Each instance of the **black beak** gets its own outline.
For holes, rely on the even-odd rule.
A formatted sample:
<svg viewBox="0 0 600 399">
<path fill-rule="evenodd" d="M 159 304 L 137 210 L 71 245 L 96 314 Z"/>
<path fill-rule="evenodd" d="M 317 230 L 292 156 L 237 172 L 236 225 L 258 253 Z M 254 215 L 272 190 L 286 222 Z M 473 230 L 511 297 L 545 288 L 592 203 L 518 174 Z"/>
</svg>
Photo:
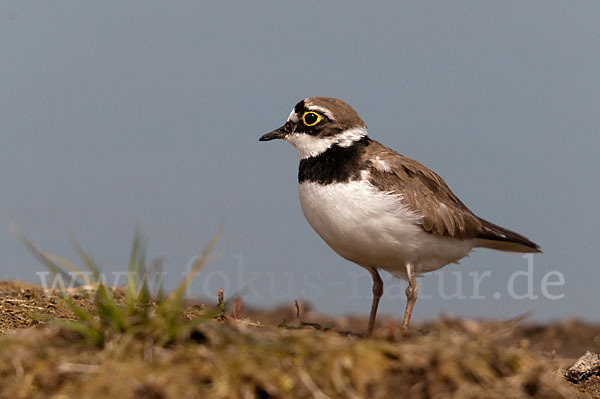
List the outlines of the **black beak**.
<svg viewBox="0 0 600 399">
<path fill-rule="evenodd" d="M 288 133 L 288 131 L 285 125 L 281 127 L 260 137 L 258 141 L 268 141 L 276 139 L 283 139 Z"/>
</svg>

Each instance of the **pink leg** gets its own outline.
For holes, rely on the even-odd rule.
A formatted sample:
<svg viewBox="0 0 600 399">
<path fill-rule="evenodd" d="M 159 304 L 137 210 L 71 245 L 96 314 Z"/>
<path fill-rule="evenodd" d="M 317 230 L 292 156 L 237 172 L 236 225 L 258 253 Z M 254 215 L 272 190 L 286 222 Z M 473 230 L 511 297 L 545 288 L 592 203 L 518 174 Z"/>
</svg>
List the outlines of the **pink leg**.
<svg viewBox="0 0 600 399">
<path fill-rule="evenodd" d="M 408 279 L 408 286 L 406 290 L 407 302 L 406 308 L 403 321 L 402 327 L 403 331 L 407 331 L 408 329 L 411 316 L 413 309 L 417 299 L 418 290 L 418 286 L 416 280 L 414 272 L 413 265 L 409 263 L 406 267 Z"/>
</svg>

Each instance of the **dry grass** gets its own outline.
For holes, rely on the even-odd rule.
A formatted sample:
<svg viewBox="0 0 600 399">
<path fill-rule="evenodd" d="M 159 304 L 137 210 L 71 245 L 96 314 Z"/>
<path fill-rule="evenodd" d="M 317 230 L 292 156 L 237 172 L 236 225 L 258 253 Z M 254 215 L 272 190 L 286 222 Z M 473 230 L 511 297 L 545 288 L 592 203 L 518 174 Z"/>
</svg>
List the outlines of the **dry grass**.
<svg viewBox="0 0 600 399">
<path fill-rule="evenodd" d="M 428 398 L 557 398 L 598 397 L 598 386 L 593 379 L 578 387 L 585 395 L 566 382 L 557 370 L 568 365 L 560 356 L 574 356 L 584 349 L 597 351 L 600 344 L 600 326 L 565 323 L 549 326 L 521 325 L 518 320 L 498 322 L 446 319 L 413 328 L 409 334 L 403 336 L 392 321 L 381 319 L 387 328 L 380 328 L 374 338 L 366 339 L 347 331 L 359 331 L 353 321 L 364 327 L 365 320 L 325 317 L 300 308 L 271 312 L 241 310 L 238 302 L 232 311 L 237 317 L 225 316 L 226 306 L 220 293 L 219 304 L 212 312 L 201 306 L 188 306 L 183 301 L 183 292 L 208 255 L 208 249 L 173 293 L 152 298 L 144 281 L 135 276 L 146 276 L 145 243 L 136 232 L 129 264 L 129 285 L 123 288 L 108 288 L 98 279 L 99 271 L 88 255 L 74 242 L 82 262 L 94 277 L 91 286 L 49 293 L 29 284 L 0 282 L 0 398 L 200 398 Z M 79 269 L 64 258 L 44 253 L 21 235 L 29 250 L 56 275 Z"/>
<path fill-rule="evenodd" d="M 0 337 L 0 398 L 68 398 L 72 397 L 137 398 L 466 398 L 576 398 L 578 392 L 557 373 L 557 365 L 519 339 L 511 339 L 526 330 L 515 322 L 483 323 L 471 321 L 448 320 L 422 326 L 426 332 L 414 330 L 407 337 L 381 329 L 378 338 L 370 339 L 339 333 L 331 319 L 321 318 L 319 323 L 333 327 L 327 331 L 310 328 L 285 328 L 265 325 L 255 321 L 227 318 L 223 321 L 214 320 L 199 326 L 165 347 L 149 339 L 133 339 L 127 335 L 112 335 L 101 348 L 82 341 L 74 332 L 36 320 L 27 313 L 20 313 L 22 324 L 13 324 L 14 308 L 27 309 L 24 305 L 50 309 L 54 318 L 74 318 L 59 297 L 47 297 L 39 288 L 23 284 L 1 283 L 0 287 L 3 330 L 12 332 Z M 198 307 L 189 307 L 181 314 L 184 320 L 196 318 L 204 312 Z M 89 309 L 95 308 L 85 297 L 75 294 L 80 305 Z M 37 324 L 43 328 L 17 329 Z M 278 317 L 267 313 L 264 318 Z"/>
</svg>

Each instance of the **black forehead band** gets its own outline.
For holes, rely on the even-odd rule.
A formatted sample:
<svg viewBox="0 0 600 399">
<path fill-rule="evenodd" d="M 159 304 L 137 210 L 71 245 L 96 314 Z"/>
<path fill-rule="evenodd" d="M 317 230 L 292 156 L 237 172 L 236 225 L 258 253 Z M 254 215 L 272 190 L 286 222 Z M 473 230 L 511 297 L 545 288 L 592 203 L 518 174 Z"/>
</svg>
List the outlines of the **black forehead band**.
<svg viewBox="0 0 600 399">
<path fill-rule="evenodd" d="M 301 111 L 304 110 L 305 106 L 305 101 L 303 100 L 299 102 L 298 102 L 294 108 L 295 113 L 297 114 L 301 114 Z"/>
</svg>

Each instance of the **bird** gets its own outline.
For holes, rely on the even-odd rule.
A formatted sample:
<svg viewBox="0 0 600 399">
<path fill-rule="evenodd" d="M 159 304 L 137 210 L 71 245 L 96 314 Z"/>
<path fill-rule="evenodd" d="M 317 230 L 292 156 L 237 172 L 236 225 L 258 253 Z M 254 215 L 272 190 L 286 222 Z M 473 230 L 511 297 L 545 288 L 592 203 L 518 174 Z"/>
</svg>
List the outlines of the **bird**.
<svg viewBox="0 0 600 399">
<path fill-rule="evenodd" d="M 368 136 L 366 124 L 352 107 L 342 100 L 329 97 L 311 97 L 300 101 L 294 107 L 284 125 L 260 137 L 259 141 L 283 140 L 293 145 L 299 153 L 298 192 L 302 211 L 309 224 L 324 241 L 341 257 L 368 270 L 372 278 L 372 301 L 366 336 L 371 336 L 374 329 L 377 311 L 384 287 L 379 270 L 387 271 L 394 277 L 409 281 L 405 291 L 407 300 L 401 329 L 407 332 L 418 293 L 416 277 L 459 261 L 474 249 L 479 247 L 515 253 L 541 253 L 541 247 L 522 235 L 478 217 L 455 195 L 440 176 L 422 164 L 383 145 Z"/>
</svg>

